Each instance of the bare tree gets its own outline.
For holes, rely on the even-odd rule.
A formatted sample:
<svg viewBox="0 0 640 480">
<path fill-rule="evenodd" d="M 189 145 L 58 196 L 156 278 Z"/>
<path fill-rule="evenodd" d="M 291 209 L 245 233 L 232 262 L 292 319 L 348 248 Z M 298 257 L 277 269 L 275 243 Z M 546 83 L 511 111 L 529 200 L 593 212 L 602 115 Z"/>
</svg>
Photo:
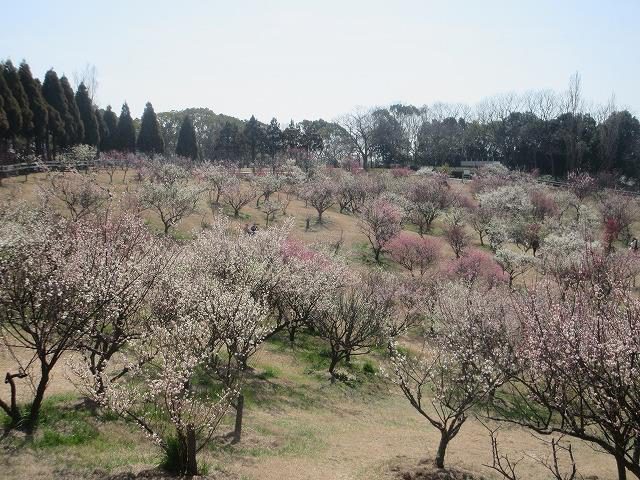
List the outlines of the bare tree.
<svg viewBox="0 0 640 480">
<path fill-rule="evenodd" d="M 373 133 L 375 125 L 375 120 L 373 115 L 374 109 L 358 109 L 353 112 L 344 116 L 337 121 L 345 132 L 353 150 L 359 157 L 362 162 L 362 167 L 366 170 L 370 165 L 371 156 L 373 152 Z"/>
<path fill-rule="evenodd" d="M 91 100 L 93 104 L 97 104 L 97 90 L 99 85 L 97 69 L 95 65 L 87 63 L 81 71 L 74 71 L 73 78 L 76 89 L 83 82 L 88 91 Z"/>
</svg>

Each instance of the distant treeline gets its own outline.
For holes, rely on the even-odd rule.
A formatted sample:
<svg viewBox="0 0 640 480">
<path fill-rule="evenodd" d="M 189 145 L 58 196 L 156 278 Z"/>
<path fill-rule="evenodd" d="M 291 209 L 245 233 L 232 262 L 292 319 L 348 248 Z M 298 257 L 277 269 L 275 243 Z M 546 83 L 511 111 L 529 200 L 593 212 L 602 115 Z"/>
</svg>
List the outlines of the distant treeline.
<svg viewBox="0 0 640 480">
<path fill-rule="evenodd" d="M 337 165 L 347 162 L 357 162 L 364 166 L 458 166 L 462 160 L 498 161 L 509 167 L 527 170 L 539 169 L 540 173 L 561 177 L 570 171 L 613 172 L 630 177 L 640 177 L 640 122 L 626 110 L 617 110 L 613 104 L 588 111 L 581 96 L 579 75 L 572 77 L 568 91 L 561 95 L 547 90 L 521 95 L 502 95 L 485 100 L 473 109 L 464 105 L 438 104 L 420 107 L 400 104 L 351 112 L 334 122 L 306 120 L 281 128 L 276 118 L 264 124 L 252 116 L 247 122 L 200 107 L 156 114 L 151 103 L 147 104 L 140 120 L 132 118 L 128 105 L 123 104 L 119 117 L 109 105 L 104 109 L 97 108 L 92 99 L 93 92 L 81 81 L 74 92 L 66 76 L 59 77 L 53 69 L 46 72 L 43 82 L 33 77 L 26 61 L 16 68 L 10 60 L 0 64 L 0 151 L 3 157 L 33 155 L 51 160 L 59 152 L 77 144 L 89 144 L 101 151 L 137 152 L 148 154 L 168 154 L 242 165 L 277 165 L 286 157 Z"/>
</svg>

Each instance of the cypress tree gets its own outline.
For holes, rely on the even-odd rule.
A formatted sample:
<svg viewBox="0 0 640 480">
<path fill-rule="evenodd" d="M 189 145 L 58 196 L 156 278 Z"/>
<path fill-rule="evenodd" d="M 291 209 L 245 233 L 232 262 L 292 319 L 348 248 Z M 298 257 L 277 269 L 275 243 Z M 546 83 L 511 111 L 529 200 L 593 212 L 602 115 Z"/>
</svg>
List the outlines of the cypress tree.
<svg viewBox="0 0 640 480">
<path fill-rule="evenodd" d="M 9 131 L 9 125 L 8 120 L 6 114 L 4 110 L 4 101 L 2 96 L 0 96 L 0 139 L 4 139 Z"/>
<path fill-rule="evenodd" d="M 263 142 L 263 132 L 256 118 L 252 115 L 249 121 L 245 124 L 244 135 L 250 159 L 255 164 L 256 159 Z"/>
<path fill-rule="evenodd" d="M 35 137 L 36 153 L 39 155 L 43 153 L 42 148 L 46 139 L 48 120 L 48 109 L 46 101 L 42 95 L 42 88 L 38 81 L 33 78 L 29 65 L 23 61 L 20 66 L 18 71 L 21 83 L 28 99 L 33 116 L 33 129 L 26 134 L 28 138 Z"/>
<path fill-rule="evenodd" d="M 67 105 L 71 120 L 71 124 L 67 127 L 71 133 L 69 139 L 71 144 L 77 144 L 82 142 L 84 138 L 84 127 L 76 101 L 74 93 L 66 76 L 62 76 L 60 79 L 60 83 L 62 87 L 67 103 Z"/>
<path fill-rule="evenodd" d="M 69 113 L 66 98 L 59 79 L 55 71 L 51 68 L 45 75 L 44 81 L 42 87 L 42 94 L 49 106 L 49 113 L 48 130 L 52 136 L 54 155 L 57 147 L 69 144 L 74 133 L 67 130 L 73 126 L 73 119 Z"/>
<path fill-rule="evenodd" d="M 22 124 L 20 134 L 26 137 L 28 136 L 33 128 L 33 114 L 29 104 L 29 101 L 19 77 L 18 71 L 10 60 L 7 60 L 2 67 L 5 80 L 7 84 L 19 106 L 22 120 Z"/>
<path fill-rule="evenodd" d="M 3 99 L 3 107 L 9 126 L 7 134 L 8 137 L 13 138 L 21 133 L 22 127 L 22 116 L 20 106 L 9 88 L 4 75 L 4 68 L 0 68 L 0 95 Z"/>
<path fill-rule="evenodd" d="M 198 158 L 198 149 L 195 130 L 191 117 L 188 114 L 184 119 L 181 126 L 176 147 L 176 155 L 183 157 L 190 158 L 194 160 Z"/>
<path fill-rule="evenodd" d="M 136 134 L 135 129 L 128 105 L 125 101 L 122 107 L 120 116 L 118 120 L 116 138 L 115 136 L 116 149 L 126 153 L 135 153 L 136 149 Z"/>
<path fill-rule="evenodd" d="M 236 163 L 241 157 L 243 148 L 242 135 L 237 125 L 233 124 L 228 121 L 226 121 L 220 130 L 214 144 L 214 158 Z"/>
<path fill-rule="evenodd" d="M 282 149 L 283 143 L 283 136 L 278 122 L 276 118 L 273 118 L 268 126 L 267 126 L 265 134 L 265 150 L 268 155 L 273 159 L 278 152 Z"/>
<path fill-rule="evenodd" d="M 101 151 L 109 151 L 117 149 L 117 145 L 118 117 L 113 111 L 110 105 L 108 105 L 102 116 L 106 129 L 106 135 L 101 137 L 101 145 L 100 147 Z"/>
<path fill-rule="evenodd" d="M 84 83 L 80 83 L 76 92 L 75 99 L 84 128 L 84 135 L 82 141 L 85 144 L 98 147 L 100 139 L 98 124 L 95 113 L 94 108 L 87 89 Z"/>
<path fill-rule="evenodd" d="M 147 102 L 142 116 L 140 128 L 137 141 L 137 147 L 138 151 L 151 155 L 164 153 L 164 141 L 161 134 L 158 120 L 152 105 L 150 102 Z"/>
<path fill-rule="evenodd" d="M 98 150 L 102 151 L 105 139 L 109 136 L 109 131 L 101 110 L 95 107 L 94 113 L 98 129 L 98 133 L 100 141 L 98 145 Z"/>
<path fill-rule="evenodd" d="M 289 125 L 283 132 L 283 140 L 286 147 L 291 148 L 296 148 L 300 147 L 302 134 L 300 128 L 291 120 Z"/>
</svg>

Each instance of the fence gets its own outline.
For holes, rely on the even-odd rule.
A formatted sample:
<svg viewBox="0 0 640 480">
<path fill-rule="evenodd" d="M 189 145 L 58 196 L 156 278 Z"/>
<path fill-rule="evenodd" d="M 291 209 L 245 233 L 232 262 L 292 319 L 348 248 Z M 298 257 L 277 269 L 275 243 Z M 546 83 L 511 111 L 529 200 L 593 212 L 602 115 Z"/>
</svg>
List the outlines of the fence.
<svg viewBox="0 0 640 480">
<path fill-rule="evenodd" d="M 73 165 L 66 163 L 55 161 L 50 161 L 46 162 L 21 163 L 6 165 L 0 165 L 0 178 L 5 178 L 15 176 L 24 175 L 46 171 L 55 170 L 68 170 L 73 169 L 84 170 L 95 166 L 95 162 L 88 162 L 86 161 L 74 163 Z"/>
</svg>

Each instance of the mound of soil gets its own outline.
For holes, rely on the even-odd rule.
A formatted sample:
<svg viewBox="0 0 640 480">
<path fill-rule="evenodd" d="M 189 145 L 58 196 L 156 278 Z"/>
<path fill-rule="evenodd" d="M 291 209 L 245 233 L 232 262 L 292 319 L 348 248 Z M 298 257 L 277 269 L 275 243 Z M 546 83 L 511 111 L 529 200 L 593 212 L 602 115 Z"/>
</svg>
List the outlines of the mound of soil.
<svg viewBox="0 0 640 480">
<path fill-rule="evenodd" d="M 394 468 L 393 470 L 397 472 L 395 477 L 399 480 L 485 480 L 485 478 L 476 474 L 456 468 L 451 468 L 439 469 L 432 465 L 432 460 L 425 460 L 415 467 Z"/>
</svg>

